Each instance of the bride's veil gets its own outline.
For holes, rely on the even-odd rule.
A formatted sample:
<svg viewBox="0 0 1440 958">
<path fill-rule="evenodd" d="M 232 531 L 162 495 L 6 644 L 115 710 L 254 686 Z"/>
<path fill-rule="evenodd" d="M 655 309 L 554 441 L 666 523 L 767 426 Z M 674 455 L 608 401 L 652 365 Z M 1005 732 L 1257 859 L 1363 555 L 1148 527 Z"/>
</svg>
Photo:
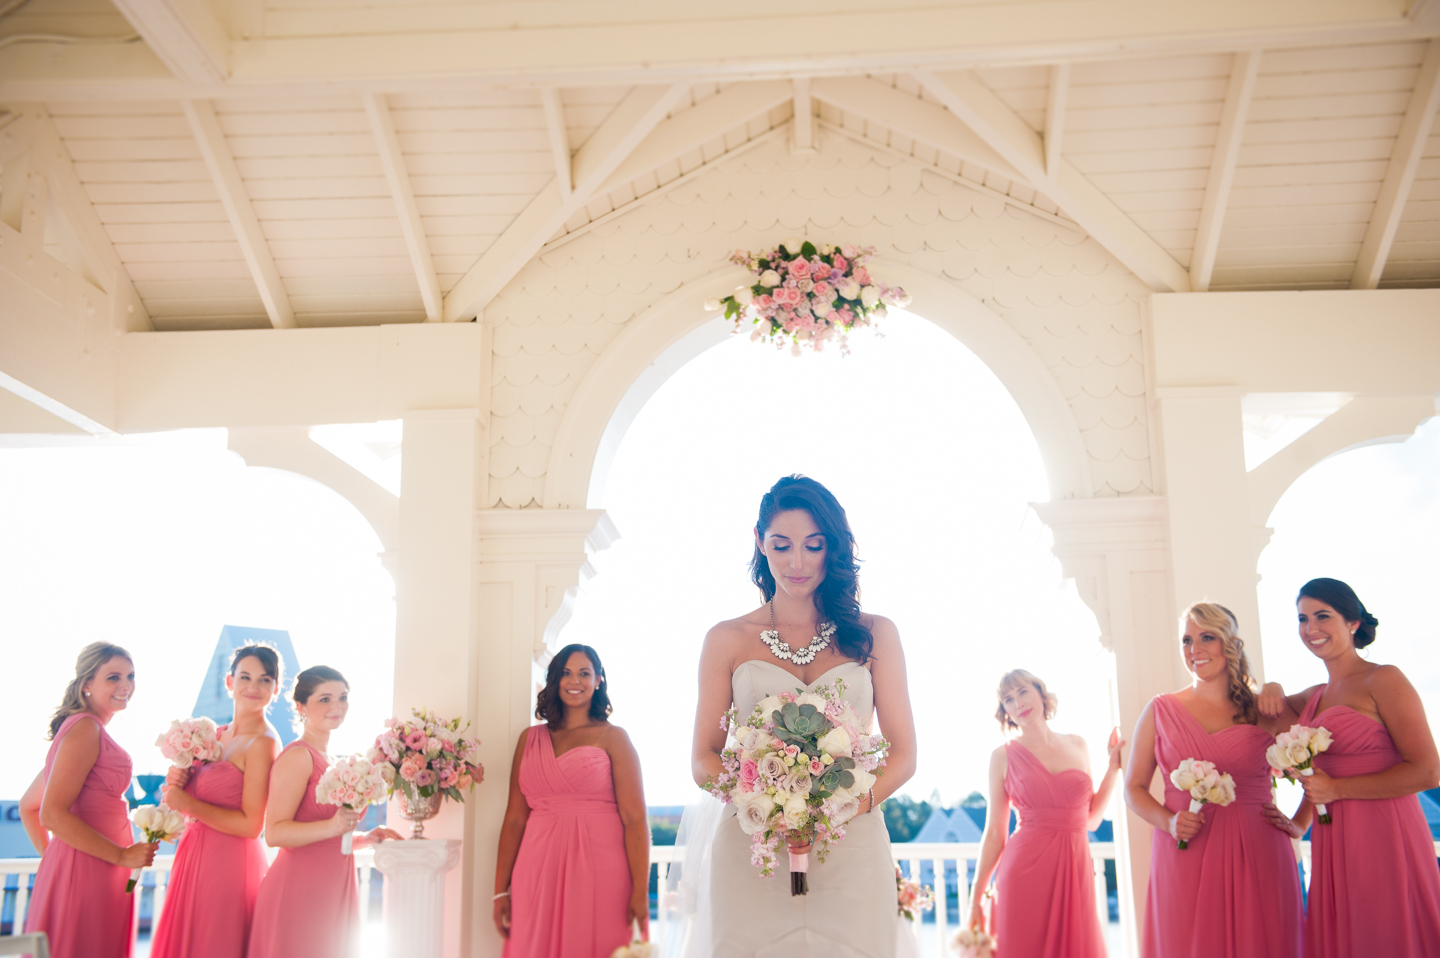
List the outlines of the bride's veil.
<svg viewBox="0 0 1440 958">
<path fill-rule="evenodd" d="M 686 808 L 677 831 L 676 848 L 684 850 L 680 858 L 671 865 L 660 890 L 659 908 L 664 911 L 666 920 L 664 940 L 661 944 L 661 954 L 666 958 L 709 958 L 712 953 L 710 902 L 711 855 L 715 836 L 727 806 L 719 800 L 707 794 Z"/>
</svg>

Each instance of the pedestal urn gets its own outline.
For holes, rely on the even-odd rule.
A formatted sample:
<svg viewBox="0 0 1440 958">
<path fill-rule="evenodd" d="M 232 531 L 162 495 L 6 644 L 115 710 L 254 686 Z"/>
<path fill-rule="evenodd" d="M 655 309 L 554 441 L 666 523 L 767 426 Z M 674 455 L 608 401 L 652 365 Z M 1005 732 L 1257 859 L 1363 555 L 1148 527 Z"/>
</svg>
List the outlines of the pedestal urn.
<svg viewBox="0 0 1440 958">
<path fill-rule="evenodd" d="M 441 958 L 443 947 L 443 923 L 446 873 L 458 863 L 462 843 L 458 840 L 413 840 L 387 841 L 375 846 L 374 864 L 385 876 L 384 905 L 388 958 Z"/>
</svg>

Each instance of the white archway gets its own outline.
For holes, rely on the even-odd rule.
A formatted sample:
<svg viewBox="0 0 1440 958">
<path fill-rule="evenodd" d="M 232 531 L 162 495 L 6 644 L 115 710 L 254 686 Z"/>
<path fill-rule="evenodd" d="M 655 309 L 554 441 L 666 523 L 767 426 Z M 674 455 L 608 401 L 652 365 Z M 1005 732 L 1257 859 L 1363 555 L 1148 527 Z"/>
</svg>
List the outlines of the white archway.
<svg viewBox="0 0 1440 958">
<path fill-rule="evenodd" d="M 598 508 L 610 462 L 628 427 L 645 402 L 674 371 L 728 335 L 728 323 L 699 309 L 704 298 L 723 295 L 750 277 L 739 267 L 720 270 L 684 285 L 630 321 L 590 369 L 568 405 L 552 448 L 545 480 L 545 508 Z M 914 311 L 954 336 L 993 371 L 1019 406 L 1040 448 L 1052 500 L 1091 498 L 1093 489 L 1088 457 L 1074 416 L 1056 381 L 1021 336 L 985 304 L 942 279 L 906 265 L 879 260 L 877 270 L 912 294 Z"/>
</svg>

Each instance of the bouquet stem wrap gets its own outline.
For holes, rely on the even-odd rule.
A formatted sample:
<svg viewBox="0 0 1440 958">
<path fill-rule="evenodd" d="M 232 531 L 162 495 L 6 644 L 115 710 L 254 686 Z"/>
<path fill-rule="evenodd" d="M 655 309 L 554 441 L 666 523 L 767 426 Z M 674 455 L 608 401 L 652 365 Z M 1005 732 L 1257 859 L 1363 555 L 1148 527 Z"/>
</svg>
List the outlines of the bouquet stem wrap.
<svg viewBox="0 0 1440 958">
<path fill-rule="evenodd" d="M 1316 809 L 1318 816 L 1318 822 L 1322 824 L 1329 824 L 1333 821 L 1332 817 L 1328 812 L 1325 804 L 1317 804 Z M 1298 770 L 1303 777 L 1311 777 L 1314 772 L 1313 767 L 1306 767 Z"/>
<path fill-rule="evenodd" d="M 791 879 L 791 896 L 807 895 L 809 890 L 808 881 L 809 851 L 799 852 L 789 849 L 788 854 Z"/>
<path fill-rule="evenodd" d="M 1203 800 L 1192 798 L 1190 802 L 1189 809 L 1190 813 L 1198 813 L 1205 803 Z M 1188 841 L 1183 839 L 1178 842 L 1178 850 L 1184 850 L 1188 848 Z"/>
<path fill-rule="evenodd" d="M 341 847 L 342 855 L 351 855 L 353 848 L 353 841 L 354 831 L 348 831 L 342 836 Z"/>
</svg>

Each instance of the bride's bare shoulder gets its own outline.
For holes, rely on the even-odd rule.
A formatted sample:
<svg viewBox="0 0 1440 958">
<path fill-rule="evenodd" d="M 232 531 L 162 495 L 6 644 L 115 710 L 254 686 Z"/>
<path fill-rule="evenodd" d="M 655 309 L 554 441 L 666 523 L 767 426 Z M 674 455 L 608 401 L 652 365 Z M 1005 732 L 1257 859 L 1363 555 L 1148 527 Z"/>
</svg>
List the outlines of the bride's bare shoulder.
<svg viewBox="0 0 1440 958">
<path fill-rule="evenodd" d="M 708 631 L 705 641 L 706 647 L 738 644 L 752 637 L 756 629 L 766 627 L 764 621 L 757 617 L 757 613 L 753 612 L 740 617 L 718 622 Z"/>
</svg>

